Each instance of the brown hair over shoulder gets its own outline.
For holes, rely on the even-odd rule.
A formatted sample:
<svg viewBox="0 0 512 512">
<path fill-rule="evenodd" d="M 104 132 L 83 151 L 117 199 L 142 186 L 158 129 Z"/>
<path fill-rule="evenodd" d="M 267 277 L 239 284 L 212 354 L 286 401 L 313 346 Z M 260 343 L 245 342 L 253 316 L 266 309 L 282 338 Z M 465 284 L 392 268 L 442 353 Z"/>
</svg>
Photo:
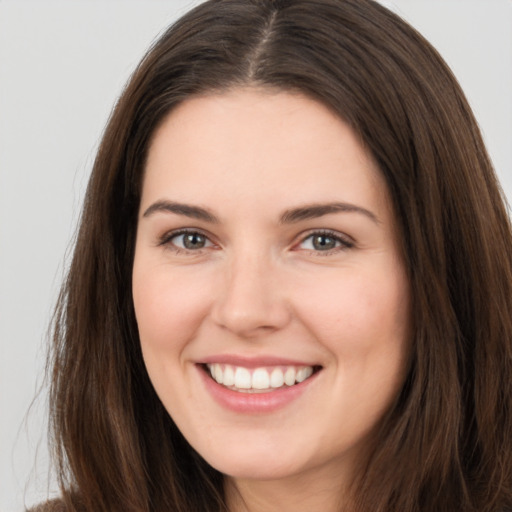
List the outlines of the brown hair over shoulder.
<svg viewBox="0 0 512 512">
<path fill-rule="evenodd" d="M 104 134 L 87 191 L 72 263 L 57 306 L 49 371 L 51 382 L 51 426 L 63 500 L 67 510 L 102 511 L 225 511 L 222 475 L 208 465 L 187 443 L 156 396 L 143 364 L 131 294 L 131 279 L 137 218 L 145 160 L 152 135 L 167 114 L 178 104 L 191 96 L 245 85 L 300 92 L 325 104 L 351 126 L 377 161 L 391 193 L 412 294 L 412 349 L 407 378 L 401 393 L 379 426 L 377 439 L 355 485 L 354 511 L 377 512 L 495 512 L 512 506 L 512 238 L 506 207 L 476 122 L 455 78 L 435 50 L 412 27 L 372 0 L 209 0 L 186 14 L 154 44 L 132 76 L 114 110 Z"/>
</svg>

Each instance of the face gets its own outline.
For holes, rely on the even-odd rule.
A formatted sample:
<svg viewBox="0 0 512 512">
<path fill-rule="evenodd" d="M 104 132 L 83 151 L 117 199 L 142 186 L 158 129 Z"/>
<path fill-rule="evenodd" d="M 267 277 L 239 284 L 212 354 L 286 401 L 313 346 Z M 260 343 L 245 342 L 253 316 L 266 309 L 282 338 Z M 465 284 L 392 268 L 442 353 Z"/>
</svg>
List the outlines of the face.
<svg viewBox="0 0 512 512">
<path fill-rule="evenodd" d="M 143 186 L 133 271 L 133 297 L 144 359 L 151 380 L 164 406 L 191 445 L 216 469 L 237 479 L 275 480 L 302 475 L 339 475 L 349 472 L 368 444 L 373 429 L 390 406 L 403 382 L 408 342 L 409 288 L 397 243 L 395 223 L 387 189 L 378 168 L 349 127 L 322 105 L 299 94 L 244 89 L 189 99 L 174 110 L 156 132 L 150 148 Z"/>
</svg>

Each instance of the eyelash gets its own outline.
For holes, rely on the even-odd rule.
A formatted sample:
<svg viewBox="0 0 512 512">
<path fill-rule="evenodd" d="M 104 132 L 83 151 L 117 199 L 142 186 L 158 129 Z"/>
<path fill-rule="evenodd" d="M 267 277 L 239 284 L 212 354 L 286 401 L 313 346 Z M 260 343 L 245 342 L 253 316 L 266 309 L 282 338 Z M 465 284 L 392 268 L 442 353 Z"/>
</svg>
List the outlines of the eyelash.
<svg viewBox="0 0 512 512">
<path fill-rule="evenodd" d="M 202 254 L 203 250 L 214 245 L 208 235 L 197 229 L 180 229 L 180 230 L 168 232 L 161 237 L 158 242 L 158 246 L 163 246 L 167 247 L 177 254 L 196 255 Z M 334 231 L 321 229 L 310 231 L 307 235 L 303 236 L 299 242 L 293 246 L 295 249 L 311 238 L 321 236 L 332 239 L 338 245 L 333 248 L 324 250 L 305 249 L 316 256 L 328 256 L 354 247 L 354 242 L 346 237 Z M 197 249 L 189 249 L 176 246 L 171 240 L 184 235 L 199 235 L 212 245 Z"/>
<path fill-rule="evenodd" d="M 164 246 L 168 248 L 177 254 L 196 255 L 201 254 L 204 248 L 197 249 L 193 250 L 193 249 L 182 248 L 175 245 L 172 240 L 178 237 L 185 235 L 198 235 L 202 237 L 213 245 L 208 235 L 196 229 L 182 229 L 166 233 L 159 239 L 158 246 Z"/>
<path fill-rule="evenodd" d="M 328 230 L 324 230 L 323 229 L 310 231 L 306 236 L 305 235 L 295 247 L 299 246 L 303 244 L 309 239 L 314 237 L 323 236 L 332 239 L 335 243 L 339 245 L 331 249 L 323 250 L 306 249 L 316 256 L 328 256 L 354 247 L 354 242 L 347 237 L 343 236 L 339 233 L 334 231 Z"/>
</svg>

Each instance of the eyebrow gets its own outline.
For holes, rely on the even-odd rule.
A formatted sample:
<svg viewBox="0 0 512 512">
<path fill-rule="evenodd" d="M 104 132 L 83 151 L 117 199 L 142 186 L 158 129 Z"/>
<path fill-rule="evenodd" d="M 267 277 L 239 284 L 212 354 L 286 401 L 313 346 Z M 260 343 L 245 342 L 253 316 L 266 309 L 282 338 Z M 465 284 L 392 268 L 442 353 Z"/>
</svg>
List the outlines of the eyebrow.
<svg viewBox="0 0 512 512">
<path fill-rule="evenodd" d="M 334 203 L 306 205 L 302 207 L 287 210 L 281 215 L 280 222 L 283 224 L 290 224 L 305 220 L 317 218 L 328 214 L 344 212 L 347 213 L 356 213 L 364 215 L 377 224 L 381 223 L 380 222 L 376 215 L 371 211 L 359 206 L 348 203 L 338 202 L 334 202 Z"/>
<path fill-rule="evenodd" d="M 147 217 L 157 212 L 168 212 L 196 219 L 215 224 L 219 223 L 218 218 L 212 213 L 205 208 L 164 200 L 160 200 L 151 205 L 143 214 L 143 217 Z"/>
<path fill-rule="evenodd" d="M 312 204 L 286 210 L 281 216 L 279 222 L 282 224 L 291 224 L 306 220 L 317 218 L 326 215 L 334 213 L 360 213 L 379 225 L 380 222 L 376 215 L 371 211 L 359 206 L 348 203 L 338 202 L 333 203 L 319 204 Z M 165 200 L 160 200 L 151 205 L 143 214 L 143 217 L 147 217 L 157 212 L 167 212 L 192 218 L 215 224 L 219 224 L 219 219 L 207 209 L 197 206 Z"/>
</svg>

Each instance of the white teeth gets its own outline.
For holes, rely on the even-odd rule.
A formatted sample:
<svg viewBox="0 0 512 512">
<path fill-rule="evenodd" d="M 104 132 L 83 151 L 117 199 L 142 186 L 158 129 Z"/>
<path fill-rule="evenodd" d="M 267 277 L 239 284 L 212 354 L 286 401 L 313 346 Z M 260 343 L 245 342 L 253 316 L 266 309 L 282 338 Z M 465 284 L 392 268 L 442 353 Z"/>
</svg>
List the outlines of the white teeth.
<svg viewBox="0 0 512 512">
<path fill-rule="evenodd" d="M 223 381 L 222 383 L 226 386 L 233 386 L 235 383 L 235 375 L 233 367 L 231 366 L 226 365 L 224 369 Z M 215 365 L 219 367 L 221 366 L 219 365 Z"/>
<path fill-rule="evenodd" d="M 235 371 L 234 378 L 234 386 L 241 389 L 250 389 L 252 382 L 251 375 L 248 369 L 241 367 L 237 367 Z M 223 382 L 218 382 L 221 384 Z"/>
<path fill-rule="evenodd" d="M 296 377 L 296 381 L 300 383 L 301 382 L 302 382 L 312 375 L 312 368 L 310 367 L 306 367 L 298 370 Z"/>
<path fill-rule="evenodd" d="M 284 375 L 284 383 L 289 386 L 291 386 L 295 384 L 295 380 L 296 374 L 295 368 L 291 367 L 288 367 Z"/>
<path fill-rule="evenodd" d="M 252 389 L 268 389 L 270 386 L 270 378 L 268 372 L 263 368 L 258 368 L 253 372 L 252 379 Z"/>
<path fill-rule="evenodd" d="M 223 382 L 223 376 L 222 367 L 221 369 L 220 365 L 215 365 L 214 370 L 214 379 L 220 384 L 224 383 Z"/>
<path fill-rule="evenodd" d="M 278 388 L 283 386 L 284 384 L 284 376 L 282 370 L 281 370 L 277 368 L 272 371 L 270 378 L 270 386 L 273 388 Z"/>
<path fill-rule="evenodd" d="M 218 383 L 230 388 L 243 391 L 252 390 L 256 391 L 277 389 L 285 386 L 292 386 L 297 383 L 301 383 L 313 374 L 313 366 L 297 367 L 292 366 L 278 367 L 263 367 L 250 370 L 244 367 L 233 366 L 215 363 L 206 365 L 213 379 Z"/>
</svg>

